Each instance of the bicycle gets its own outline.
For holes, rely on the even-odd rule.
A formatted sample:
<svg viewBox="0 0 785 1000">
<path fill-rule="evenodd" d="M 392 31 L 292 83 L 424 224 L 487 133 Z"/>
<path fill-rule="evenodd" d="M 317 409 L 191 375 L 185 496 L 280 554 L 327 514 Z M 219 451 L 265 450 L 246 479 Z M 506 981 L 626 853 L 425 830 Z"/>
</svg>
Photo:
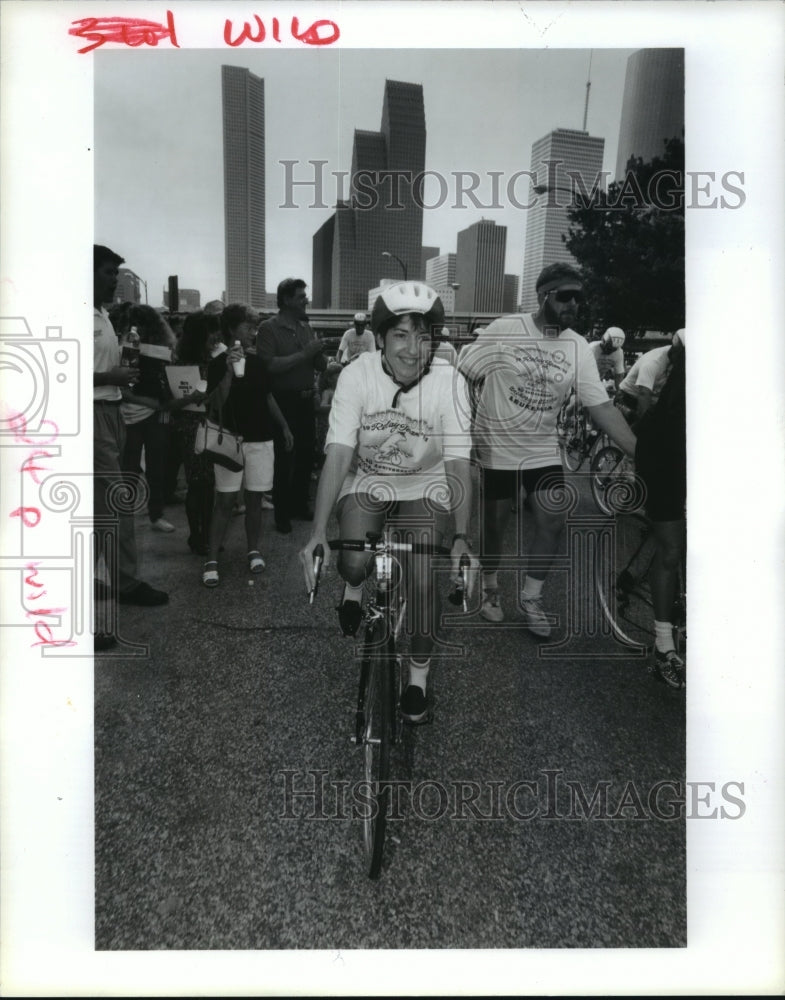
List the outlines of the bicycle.
<svg viewBox="0 0 785 1000">
<path fill-rule="evenodd" d="M 559 411 L 557 418 L 557 432 L 562 460 L 565 467 L 572 472 L 577 472 L 586 460 L 598 446 L 601 435 L 593 425 L 591 419 L 582 406 L 578 405 L 574 391 L 571 391 Z"/>
<path fill-rule="evenodd" d="M 615 529 L 595 562 L 595 583 L 603 614 L 615 638 L 641 655 L 647 655 L 654 642 L 654 611 L 649 579 L 656 548 L 651 522 L 639 508 L 622 513 L 617 511 Z M 686 648 L 686 558 L 679 570 L 679 585 L 670 620 L 674 623 L 674 642 L 677 652 L 683 653 Z M 631 498 L 628 503 L 633 506 L 634 502 Z"/>
<path fill-rule="evenodd" d="M 397 643 L 405 617 L 407 604 L 402 583 L 402 566 L 395 557 L 395 553 L 410 554 L 451 555 L 448 549 L 426 543 L 393 541 L 394 529 L 386 525 L 381 534 L 368 533 L 366 540 L 337 539 L 329 541 L 330 549 L 368 552 L 374 554 L 374 571 L 368 582 L 373 592 L 365 607 L 361 624 L 364 628 L 354 732 L 351 742 L 363 751 L 363 773 L 367 796 L 362 797 L 367 806 L 362 813 L 364 847 L 369 878 L 377 880 L 381 871 L 390 794 L 390 764 L 392 747 L 401 741 L 403 723 L 398 706 L 403 686 L 401 657 L 397 650 Z M 319 553 L 314 551 L 314 568 L 317 584 L 321 567 Z M 461 581 L 465 593 L 465 562 L 461 562 Z M 449 598 L 454 603 L 460 584 Z"/>
</svg>

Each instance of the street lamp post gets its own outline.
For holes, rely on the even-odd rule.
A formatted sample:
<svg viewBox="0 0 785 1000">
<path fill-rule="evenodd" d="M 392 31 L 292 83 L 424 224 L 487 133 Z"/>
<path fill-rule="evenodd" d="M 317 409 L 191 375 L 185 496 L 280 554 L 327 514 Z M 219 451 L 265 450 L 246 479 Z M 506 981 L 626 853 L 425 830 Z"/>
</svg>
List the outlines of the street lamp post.
<svg viewBox="0 0 785 1000">
<path fill-rule="evenodd" d="M 458 333 L 457 326 L 456 316 L 457 310 L 457 292 L 460 287 L 460 283 L 451 282 L 451 287 L 454 293 L 453 298 L 453 325 L 455 328 L 455 332 L 456 338 Z"/>
<path fill-rule="evenodd" d="M 407 268 L 405 263 L 395 254 L 385 250 L 382 252 L 382 256 L 393 258 L 398 262 L 402 269 L 404 281 L 408 280 L 407 279 Z"/>
</svg>

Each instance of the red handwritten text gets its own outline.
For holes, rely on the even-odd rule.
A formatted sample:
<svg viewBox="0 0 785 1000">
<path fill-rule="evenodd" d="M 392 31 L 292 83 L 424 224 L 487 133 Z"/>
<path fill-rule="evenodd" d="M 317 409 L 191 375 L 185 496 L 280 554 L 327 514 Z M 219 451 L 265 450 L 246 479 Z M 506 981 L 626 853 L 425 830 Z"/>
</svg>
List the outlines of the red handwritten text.
<svg viewBox="0 0 785 1000">
<path fill-rule="evenodd" d="M 340 31 L 337 24 L 330 20 L 322 19 L 314 22 L 301 33 L 298 18 L 292 16 L 290 32 L 293 38 L 308 45 L 328 45 L 337 41 L 340 36 Z M 257 43 L 263 42 L 266 37 L 266 31 L 264 23 L 258 15 L 254 15 L 256 26 L 255 33 L 249 21 L 244 23 L 237 36 L 233 38 L 234 25 L 231 19 L 226 19 L 224 27 L 224 40 L 227 45 L 234 47 L 240 46 L 246 41 Z M 280 23 L 278 17 L 272 17 L 272 36 L 274 41 L 280 42 Z"/>
<path fill-rule="evenodd" d="M 30 645 L 34 647 L 44 645 L 58 647 L 72 647 L 76 645 L 75 641 L 55 638 L 50 625 L 44 622 L 37 621 L 34 628 L 35 634 L 39 641 Z M 26 594 L 26 600 L 38 600 L 46 595 L 45 585 L 37 580 L 38 572 L 38 562 L 30 562 L 25 567 L 28 573 L 24 580 L 26 587 L 37 588 L 40 592 Z M 37 608 L 26 611 L 27 618 L 37 618 L 65 613 L 65 608 Z"/>
<path fill-rule="evenodd" d="M 24 586 L 28 588 L 25 597 L 28 602 L 39 601 L 46 596 L 45 586 L 38 578 L 38 562 L 30 562 L 25 567 Z M 39 646 L 70 647 L 76 645 L 75 641 L 55 638 L 51 626 L 37 619 L 34 629 L 38 641 L 30 644 L 34 647 Z M 36 484 L 41 485 L 37 472 L 52 471 L 34 463 L 37 458 L 53 458 L 52 454 L 39 448 L 27 455 L 19 470 L 23 474 L 29 474 Z M 43 442 L 27 437 L 28 430 L 25 417 L 21 414 L 13 414 L 8 422 L 14 432 L 14 440 L 20 443 L 39 446 Z M 20 517 L 25 528 L 36 528 L 40 522 L 42 517 L 40 509 L 34 506 L 21 506 L 9 513 L 8 517 Z M 26 610 L 26 616 L 31 619 L 59 615 L 65 612 L 66 608 L 44 607 L 36 606 L 31 610 Z M 54 433 L 49 443 L 54 442 L 58 435 L 58 426 L 52 421 L 43 421 L 52 427 Z"/>
<path fill-rule="evenodd" d="M 166 26 L 152 21 L 136 18 L 111 17 L 101 18 L 87 17 L 71 22 L 74 27 L 69 28 L 69 34 L 94 42 L 78 50 L 80 54 L 90 52 L 109 41 L 133 47 L 144 45 L 156 47 L 159 41 L 168 37 L 174 47 L 180 48 L 176 36 L 174 17 L 171 11 L 167 11 Z"/>
</svg>

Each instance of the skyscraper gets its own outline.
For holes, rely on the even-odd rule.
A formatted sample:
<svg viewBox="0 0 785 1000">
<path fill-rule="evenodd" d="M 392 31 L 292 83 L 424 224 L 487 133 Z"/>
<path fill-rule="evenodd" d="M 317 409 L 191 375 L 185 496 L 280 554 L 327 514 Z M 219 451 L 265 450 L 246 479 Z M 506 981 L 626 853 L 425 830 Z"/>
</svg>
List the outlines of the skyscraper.
<svg viewBox="0 0 785 1000">
<path fill-rule="evenodd" d="M 631 54 L 627 63 L 615 179 L 621 180 L 630 157 L 635 156 L 647 161 L 663 154 L 666 140 L 683 137 L 685 121 L 684 100 L 684 49 L 643 49 Z"/>
<path fill-rule="evenodd" d="M 459 286 L 456 292 L 455 309 L 464 312 L 502 312 L 504 285 L 504 268 L 507 230 L 505 226 L 498 226 L 493 220 L 482 220 L 457 233 L 457 248 L 455 270 L 455 281 Z"/>
<path fill-rule="evenodd" d="M 518 296 L 519 280 L 517 275 L 509 274 L 504 274 L 502 311 L 505 313 L 512 313 L 518 311 Z"/>
<path fill-rule="evenodd" d="M 446 253 L 427 260 L 425 275 L 426 282 L 435 288 L 439 288 L 448 287 L 456 281 L 455 275 L 456 253 Z"/>
<path fill-rule="evenodd" d="M 263 307 L 266 283 L 265 266 L 265 185 L 264 80 L 239 67 L 223 65 L 222 70 L 222 88 L 226 290 L 228 302 L 244 302 L 252 306 Z"/>
<path fill-rule="evenodd" d="M 328 261 L 324 252 L 327 224 L 321 227 L 319 241 L 314 243 L 313 287 L 332 289 L 329 307 L 365 309 L 369 290 L 379 285 L 381 278 L 403 279 L 403 269 L 394 256 L 382 257 L 384 251 L 399 257 L 409 279 L 421 278 L 423 274 L 422 222 L 424 209 L 416 201 L 412 180 L 424 171 L 426 134 L 422 85 L 386 80 L 380 131 L 355 130 L 351 169 L 351 191 L 349 200 L 337 204 L 333 225 L 332 252 Z"/>
<path fill-rule="evenodd" d="M 598 185 L 604 189 L 601 174 L 605 139 L 591 136 L 585 131 L 559 128 L 533 143 L 530 170 L 537 179 L 534 189 L 538 194 L 527 215 L 522 283 L 521 307 L 524 312 L 536 311 L 537 304 L 535 282 L 544 265 L 556 262 L 575 263 L 567 249 L 562 238 L 568 233 L 569 223 L 567 209 L 577 185 L 582 184 L 588 194 Z"/>
</svg>

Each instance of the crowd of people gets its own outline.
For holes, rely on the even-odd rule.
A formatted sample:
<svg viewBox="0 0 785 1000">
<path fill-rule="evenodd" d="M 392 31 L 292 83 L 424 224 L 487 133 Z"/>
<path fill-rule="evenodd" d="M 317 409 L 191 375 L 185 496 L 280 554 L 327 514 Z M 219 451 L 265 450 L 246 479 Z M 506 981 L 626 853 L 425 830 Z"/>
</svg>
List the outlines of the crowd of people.
<svg viewBox="0 0 785 1000">
<path fill-rule="evenodd" d="M 670 612 L 683 540 L 686 484 L 683 330 L 670 346 L 649 351 L 626 372 L 623 331 L 613 326 L 592 345 L 574 329 L 583 295 L 581 275 L 562 263 L 545 266 L 537 281 L 538 310 L 496 318 L 457 354 L 446 335 L 443 304 L 434 290 L 416 280 L 386 286 L 369 316 L 357 312 L 332 361 L 308 322 L 306 282 L 287 278 L 277 287 L 277 314 L 263 319 L 245 304 L 212 304 L 187 316 L 178 331 L 154 308 L 126 303 L 111 306 L 122 257 L 106 247 L 94 246 L 94 357 L 95 513 L 118 519 L 118 544 L 101 552 L 109 578 L 101 597 L 148 606 L 166 603 L 168 595 L 137 579 L 133 513 L 113 510 L 108 499 L 116 482 L 141 482 L 143 455 L 147 514 L 153 532 L 175 531 L 164 515 L 183 469 L 190 550 L 203 557 L 201 582 L 210 589 L 220 586 L 220 557 L 228 525 L 238 509 L 244 513 L 248 572 L 265 571 L 261 542 L 262 509 L 272 506 L 276 531 L 288 536 L 294 520 L 312 523 L 309 540 L 299 553 L 307 588 L 314 588 L 313 552 L 321 544 L 329 564 L 328 521 L 335 514 L 342 538 L 362 538 L 391 520 L 450 550 L 455 576 L 462 556 L 470 557 L 470 580 L 481 581 L 480 615 L 492 625 L 504 621 L 498 580 L 510 514 L 530 518 L 532 530 L 519 606 L 526 626 L 536 637 L 549 637 L 554 622 L 543 601 L 543 590 L 567 517 L 548 499 L 565 484 L 556 431 L 556 415 L 571 393 L 596 426 L 637 463 L 658 548 L 651 580 L 655 611 L 655 664 L 658 675 L 673 687 L 684 687 L 685 663 L 674 647 Z M 413 557 L 409 579 L 412 639 L 408 682 L 400 706 L 405 720 L 416 723 L 426 716 L 427 681 L 439 612 L 428 555 Z M 355 635 L 362 619 L 363 584 L 371 566 L 367 554 L 342 552 L 336 563 L 345 586 L 337 612 L 343 633 Z M 195 447 L 207 417 L 239 440 L 237 464 L 229 469 Z M 116 639 L 110 625 L 95 632 L 96 651 L 112 647 Z M 476 546 L 469 535 L 473 504 L 479 505 L 481 538 Z M 314 509 L 310 495 L 315 474 L 319 478 Z"/>
</svg>

